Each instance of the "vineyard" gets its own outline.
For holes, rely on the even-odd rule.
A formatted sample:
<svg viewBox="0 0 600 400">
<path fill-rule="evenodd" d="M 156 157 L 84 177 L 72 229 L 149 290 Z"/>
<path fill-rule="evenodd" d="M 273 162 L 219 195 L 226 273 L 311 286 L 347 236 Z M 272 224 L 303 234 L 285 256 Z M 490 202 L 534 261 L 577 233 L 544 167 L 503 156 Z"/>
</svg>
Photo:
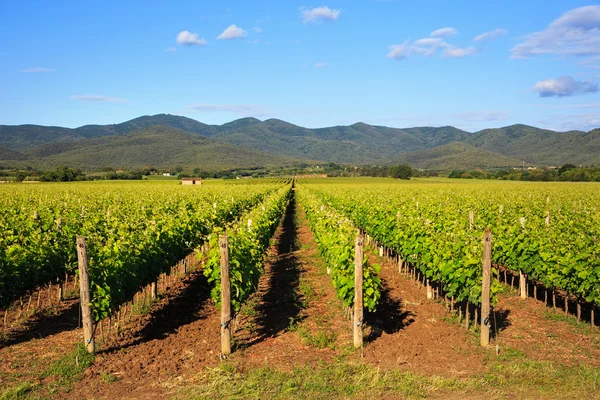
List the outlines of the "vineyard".
<svg viewBox="0 0 600 400">
<path fill-rule="evenodd" d="M 519 351 L 536 362 L 585 363 L 584 375 L 594 382 L 600 377 L 595 312 L 600 303 L 600 192 L 595 184 L 447 181 L 424 180 L 401 182 L 388 179 L 337 179 L 207 181 L 201 186 L 184 186 L 169 182 L 0 185 L 0 308 L 3 312 L 0 353 L 17 366 L 21 346 L 60 339 L 74 346 L 84 342 L 79 326 L 83 325 L 86 346 L 96 338 L 96 360 L 88 366 L 84 383 L 55 392 L 72 398 L 128 396 L 131 390 L 144 397 L 162 397 L 165 389 L 156 389 L 156 382 L 175 376 L 198 373 L 201 368 L 230 363 L 248 374 L 265 365 L 287 371 L 297 367 L 350 362 L 387 369 L 455 379 L 465 376 L 448 372 L 456 366 L 473 381 L 452 384 L 476 395 L 480 384 L 501 385 L 500 381 L 484 381 L 477 374 L 506 366 L 506 355 Z M 8 366 L 0 371 L 10 387 L 24 378 Z M 224 380 L 203 377 L 204 390 L 239 378 Z M 42 294 L 57 289 L 58 296 L 47 294 L 50 309 L 43 309 Z M 489 349 L 473 339 L 475 333 L 493 342 Z M 72 328 L 61 331 L 55 323 L 68 317 Z M 486 229 L 491 238 L 491 253 L 484 254 Z M 575 336 L 578 343 L 590 342 L 579 350 L 567 343 Z M 559 302 L 572 317 L 553 312 Z M 35 332 L 47 322 L 53 334 Z M 84 301 L 70 314 L 80 292 Z M 569 317 L 576 321 L 576 330 L 567 329 Z M 491 276 L 485 273 L 485 259 L 491 264 Z M 32 387 L 50 396 L 44 385 Z M 136 384 L 141 380 L 147 382 L 146 390 Z M 205 397 L 185 392 L 181 397 Z M 561 340 L 550 343 L 551 334 Z"/>
<path fill-rule="evenodd" d="M 2 231 L 0 253 L 0 304 L 5 306 L 12 300 L 40 284 L 74 274 L 77 269 L 76 236 L 84 236 L 87 240 L 94 318 L 99 320 L 107 316 L 123 302 L 130 299 L 141 287 L 150 283 L 188 253 L 201 246 L 209 237 L 212 232 L 225 227 L 266 199 L 283 184 L 273 182 L 253 185 L 219 185 L 204 187 L 200 190 L 185 187 L 175 191 L 170 186 L 158 184 L 139 186 L 129 184 L 77 185 L 22 187 L 16 192 L 11 188 L 1 196 L 6 199 L 1 205 L 0 227 Z"/>
<path fill-rule="evenodd" d="M 357 181 L 344 181 L 340 184 L 320 184 L 319 180 L 308 180 L 302 185 L 326 206 L 337 210 L 381 244 L 415 266 L 429 280 L 442 283 L 446 293 L 457 300 L 479 305 L 481 297 L 481 264 L 483 249 L 481 242 L 484 229 L 489 227 L 494 235 L 492 255 L 495 265 L 522 274 L 527 278 L 553 291 L 561 290 L 581 301 L 600 306 L 600 193 L 595 185 L 582 186 L 545 184 L 541 185 L 503 184 L 488 185 L 485 189 L 476 184 L 382 184 L 372 180 L 369 184 L 361 184 Z M 492 282 L 492 299 L 501 288 L 500 284 Z"/>
</svg>

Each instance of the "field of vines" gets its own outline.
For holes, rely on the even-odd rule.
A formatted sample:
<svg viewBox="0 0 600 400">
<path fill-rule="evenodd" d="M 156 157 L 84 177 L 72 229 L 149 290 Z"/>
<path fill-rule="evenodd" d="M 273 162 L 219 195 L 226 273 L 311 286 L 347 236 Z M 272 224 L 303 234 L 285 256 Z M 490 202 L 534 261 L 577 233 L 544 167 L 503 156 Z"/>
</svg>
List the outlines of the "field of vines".
<svg viewBox="0 0 600 400">
<path fill-rule="evenodd" d="M 92 307 L 96 321 L 104 318 L 135 294 L 141 287 L 154 281 L 175 263 L 227 228 L 231 227 L 236 245 L 232 259 L 247 266 L 255 265 L 279 220 L 291 186 L 287 180 L 261 180 L 257 182 L 207 182 L 198 186 L 181 186 L 172 182 L 39 184 L 31 185 L 5 185 L 0 187 L 0 277 L 0 307 L 6 306 L 13 300 L 40 285 L 76 273 L 77 267 L 76 236 L 86 237 L 91 285 Z M 246 230 L 235 229 L 238 220 L 246 221 Z M 253 219 L 254 225 L 248 224 L 248 219 Z M 255 269 L 253 274 L 258 275 L 260 271 Z"/>
<path fill-rule="evenodd" d="M 568 183 L 480 182 L 419 180 L 403 182 L 384 179 L 305 179 L 298 182 L 298 190 L 303 197 L 312 199 L 308 206 L 320 210 L 331 209 L 382 244 L 416 267 L 429 279 L 443 284 L 444 291 L 457 300 L 479 305 L 481 300 L 483 237 L 484 230 L 490 227 L 493 237 L 492 257 L 494 265 L 525 274 L 529 280 L 543 284 L 547 289 L 559 290 L 593 304 L 600 305 L 600 192 L 595 184 Z M 500 288 L 500 284 L 494 280 L 492 284 L 492 302 Z"/>
</svg>

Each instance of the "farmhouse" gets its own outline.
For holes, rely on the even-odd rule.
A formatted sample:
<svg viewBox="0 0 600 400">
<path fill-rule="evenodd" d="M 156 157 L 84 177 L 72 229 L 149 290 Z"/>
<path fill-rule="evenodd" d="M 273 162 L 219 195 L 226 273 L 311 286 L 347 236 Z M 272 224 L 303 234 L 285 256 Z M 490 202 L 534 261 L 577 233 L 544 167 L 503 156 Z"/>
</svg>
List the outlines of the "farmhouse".
<svg viewBox="0 0 600 400">
<path fill-rule="evenodd" d="M 198 178 L 182 178 L 182 184 L 185 185 L 201 185 L 202 183 L 202 178 L 200 177 L 196 177 Z"/>
</svg>

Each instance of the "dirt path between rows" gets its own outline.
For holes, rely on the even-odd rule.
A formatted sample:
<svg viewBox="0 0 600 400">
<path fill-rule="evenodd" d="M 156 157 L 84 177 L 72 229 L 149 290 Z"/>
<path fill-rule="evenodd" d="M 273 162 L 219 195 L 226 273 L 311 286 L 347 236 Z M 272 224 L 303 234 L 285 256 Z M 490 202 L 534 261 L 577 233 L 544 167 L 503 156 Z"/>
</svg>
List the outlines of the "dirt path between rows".
<svg viewBox="0 0 600 400">
<path fill-rule="evenodd" d="M 304 214 L 292 201 L 289 206 L 282 225 L 275 234 L 275 243 L 269 254 L 264 275 L 261 278 L 258 291 L 252 297 L 241 321 L 240 329 L 236 334 L 240 344 L 240 351 L 235 353 L 231 360 L 242 370 L 254 367 L 269 366 L 288 371 L 299 365 L 314 365 L 320 362 L 331 361 L 341 354 L 347 351 L 347 346 L 351 339 L 351 323 L 344 318 L 344 307 L 337 298 L 330 278 L 326 273 L 326 267 L 317 250 L 317 245 Z"/>
</svg>

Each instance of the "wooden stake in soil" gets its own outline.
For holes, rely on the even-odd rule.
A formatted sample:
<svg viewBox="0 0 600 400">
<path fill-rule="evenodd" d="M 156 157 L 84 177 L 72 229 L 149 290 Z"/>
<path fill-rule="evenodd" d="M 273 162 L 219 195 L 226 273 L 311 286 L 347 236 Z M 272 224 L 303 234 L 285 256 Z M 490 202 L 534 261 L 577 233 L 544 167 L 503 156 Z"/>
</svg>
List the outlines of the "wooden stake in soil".
<svg viewBox="0 0 600 400">
<path fill-rule="evenodd" d="M 158 285 L 156 281 L 153 281 L 151 284 L 151 297 L 153 300 L 158 298 Z"/>
<path fill-rule="evenodd" d="M 231 353 L 231 332 L 229 328 L 231 320 L 231 306 L 230 289 L 229 266 L 229 260 L 228 235 L 221 235 L 219 238 L 220 260 L 221 290 L 221 355 L 227 355 Z"/>
<path fill-rule="evenodd" d="M 490 229 L 485 229 L 483 244 L 484 246 L 482 290 L 481 313 L 480 338 L 480 345 L 485 346 L 489 345 L 490 332 L 488 319 L 490 312 L 490 287 L 491 283 L 490 279 L 491 273 L 491 243 L 492 237 Z"/>
<path fill-rule="evenodd" d="M 21 296 L 20 301 L 19 312 L 15 322 L 17 322 L 19 321 L 22 314 L 23 306 L 23 301 Z"/>
<path fill-rule="evenodd" d="M 95 349 L 94 335 L 94 325 L 92 316 L 89 279 L 88 270 L 88 261 L 86 243 L 84 237 L 78 236 L 76 240 L 77 248 L 79 273 L 80 279 L 80 304 L 82 312 L 82 317 L 84 336 L 84 341 L 86 349 L 89 353 L 94 353 Z"/>
<path fill-rule="evenodd" d="M 469 212 L 469 230 L 473 230 L 474 218 L 474 211 L 472 210 L 470 211 Z"/>
<path fill-rule="evenodd" d="M 364 239 L 360 232 L 356 236 L 355 255 L 355 284 L 354 307 L 354 319 L 353 323 L 354 327 L 354 347 L 358 348 L 362 348 L 363 344 L 362 324 L 363 322 L 363 259 L 364 255 L 363 251 Z"/>
<path fill-rule="evenodd" d="M 520 269 L 519 273 L 520 277 L 520 296 L 522 299 L 526 299 L 527 298 L 526 287 L 526 281 L 525 276 Z"/>
<path fill-rule="evenodd" d="M 433 291 L 428 278 L 426 281 L 426 287 L 427 299 L 433 299 Z"/>
</svg>

